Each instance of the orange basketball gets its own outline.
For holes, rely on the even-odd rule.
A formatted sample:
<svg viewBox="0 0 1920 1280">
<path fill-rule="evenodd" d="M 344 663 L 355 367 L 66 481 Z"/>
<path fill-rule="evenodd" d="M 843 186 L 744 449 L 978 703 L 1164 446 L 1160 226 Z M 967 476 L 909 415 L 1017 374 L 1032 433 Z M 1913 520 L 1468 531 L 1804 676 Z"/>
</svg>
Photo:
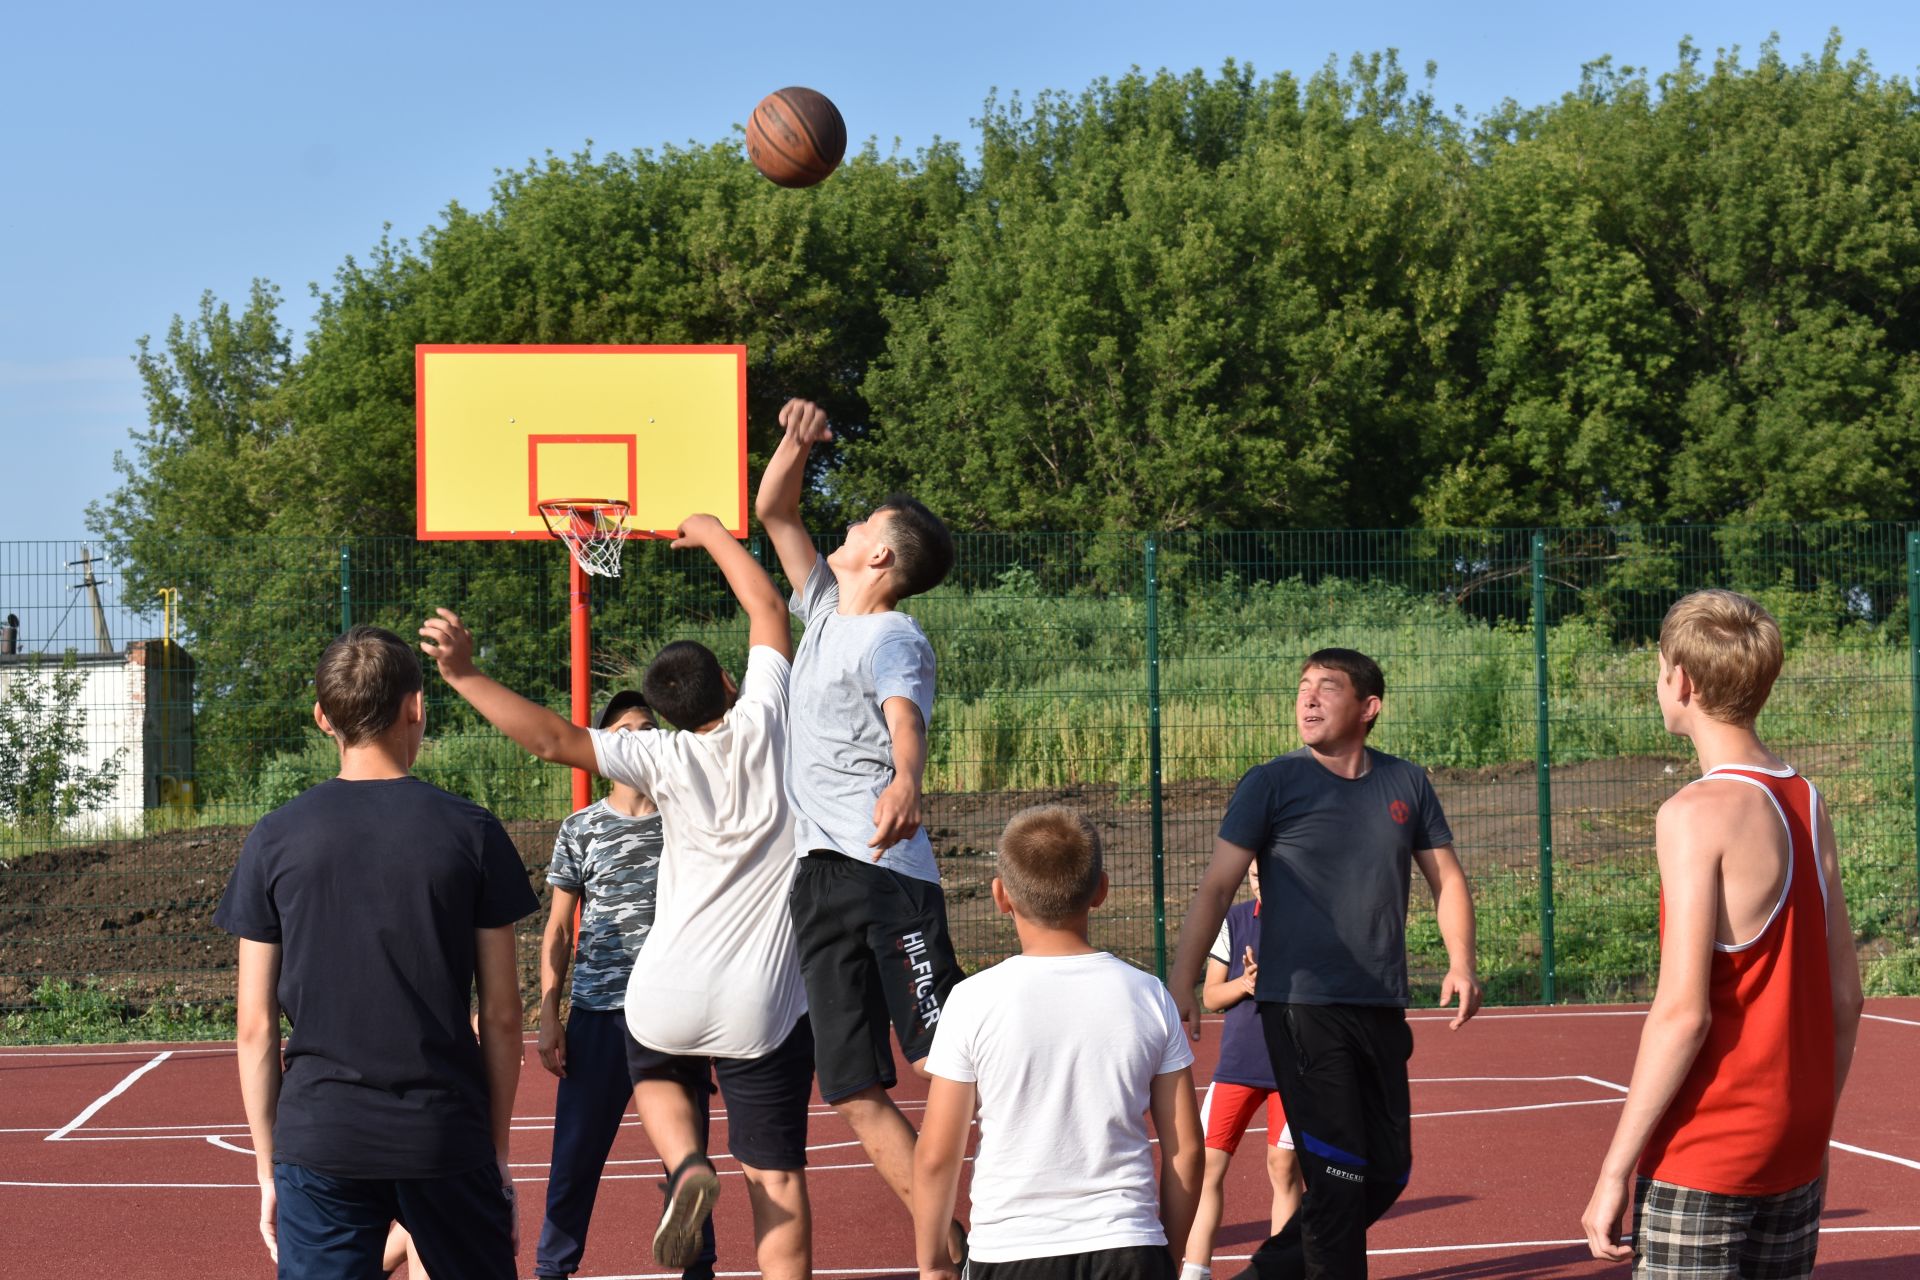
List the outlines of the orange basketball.
<svg viewBox="0 0 1920 1280">
<path fill-rule="evenodd" d="M 746 130 L 748 157 L 764 176 L 780 186 L 794 188 L 813 186 L 829 176 L 845 154 L 846 128 L 840 112 L 828 98 L 812 89 L 790 86 L 767 95 L 753 111 Z"/>
</svg>

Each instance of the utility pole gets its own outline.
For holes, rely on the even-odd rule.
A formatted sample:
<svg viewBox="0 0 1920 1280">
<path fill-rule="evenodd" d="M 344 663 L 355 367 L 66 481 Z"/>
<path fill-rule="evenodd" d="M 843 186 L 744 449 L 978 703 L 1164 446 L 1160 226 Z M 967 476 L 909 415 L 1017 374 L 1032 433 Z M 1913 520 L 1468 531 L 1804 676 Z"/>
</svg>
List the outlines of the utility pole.
<svg viewBox="0 0 1920 1280">
<path fill-rule="evenodd" d="M 75 585 L 74 589 L 87 591 L 93 617 L 97 653 L 112 654 L 115 650 L 110 636 L 89 546 L 83 544 L 81 560 L 67 563 L 70 567 L 78 566 L 83 568 L 84 576 L 82 583 Z"/>
</svg>

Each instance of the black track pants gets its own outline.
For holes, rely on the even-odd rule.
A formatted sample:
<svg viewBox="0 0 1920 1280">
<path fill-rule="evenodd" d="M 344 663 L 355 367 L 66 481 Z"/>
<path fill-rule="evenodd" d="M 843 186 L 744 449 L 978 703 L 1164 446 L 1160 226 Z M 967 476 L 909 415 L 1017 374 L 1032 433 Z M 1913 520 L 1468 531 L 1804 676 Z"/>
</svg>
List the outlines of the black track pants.
<svg viewBox="0 0 1920 1280">
<path fill-rule="evenodd" d="M 1411 1164 L 1410 1103 L 1407 1069 L 1413 1039 L 1402 1008 L 1260 1003 L 1259 1012 L 1278 1087 L 1293 1134 L 1306 1189 L 1300 1211 L 1254 1254 L 1247 1276 L 1263 1280 L 1359 1280 L 1367 1275 L 1366 1229 L 1395 1203 L 1406 1184 Z"/>
</svg>

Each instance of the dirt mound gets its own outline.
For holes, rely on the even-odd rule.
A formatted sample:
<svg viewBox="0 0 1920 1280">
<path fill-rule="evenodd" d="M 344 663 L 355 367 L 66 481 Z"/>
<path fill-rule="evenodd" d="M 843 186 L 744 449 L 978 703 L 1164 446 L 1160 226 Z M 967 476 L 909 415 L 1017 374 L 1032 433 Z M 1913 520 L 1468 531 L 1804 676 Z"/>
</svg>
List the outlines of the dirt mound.
<svg viewBox="0 0 1920 1280">
<path fill-rule="evenodd" d="M 19 1006 L 44 978 L 97 979 L 124 991 L 133 999 L 230 1000 L 234 944 L 211 920 L 249 829 L 229 825 L 32 852 L 0 870 L 0 1007 Z M 1163 927 L 1170 955 L 1189 896 L 1205 867 L 1233 782 L 1170 784 L 1162 795 L 1164 926 L 1157 926 L 1151 797 L 1144 787 L 1076 787 L 1027 792 L 938 794 L 926 797 L 926 823 L 940 861 L 956 947 L 969 969 L 996 960 L 1016 946 L 1010 923 L 994 910 L 988 890 L 998 836 L 1011 814 L 1036 803 L 1064 803 L 1086 811 L 1103 833 L 1112 892 L 1095 919 L 1095 942 L 1144 964 L 1153 964 L 1155 927 Z M 1571 765 L 1553 770 L 1555 861 L 1572 868 L 1629 855 L 1650 858 L 1654 809 L 1692 772 L 1667 760 L 1631 758 Z M 1538 862 L 1537 782 L 1531 764 L 1476 770 L 1437 770 L 1432 777 L 1471 876 L 1528 875 Z M 521 925 L 522 984 L 530 1006 L 538 1000 L 538 936 L 545 918 L 545 877 L 557 821 L 508 823 L 544 909 Z"/>
</svg>

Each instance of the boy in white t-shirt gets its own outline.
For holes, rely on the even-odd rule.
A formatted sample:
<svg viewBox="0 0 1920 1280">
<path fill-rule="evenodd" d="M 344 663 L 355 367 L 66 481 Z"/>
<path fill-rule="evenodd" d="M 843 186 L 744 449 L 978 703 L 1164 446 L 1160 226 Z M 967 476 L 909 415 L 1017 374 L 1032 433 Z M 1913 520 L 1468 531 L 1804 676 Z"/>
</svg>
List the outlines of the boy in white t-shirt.
<svg viewBox="0 0 1920 1280">
<path fill-rule="evenodd" d="M 1082 814 L 1049 805 L 1016 814 L 1002 836 L 992 894 L 997 909 L 1013 916 L 1023 953 L 957 984 L 948 999 L 926 1064 L 933 1080 L 915 1157 L 913 1197 L 918 1259 L 922 1280 L 948 1280 L 957 1273 L 946 1248 L 971 1119 L 978 1104 L 980 1139 L 971 1191 L 968 1280 L 1171 1280 L 1190 1227 L 1202 1180 L 1202 1132 L 1192 1082 L 1193 1056 L 1175 1004 L 1161 982 L 1088 943 L 1088 916 L 1108 892 L 1098 832 Z M 1150 1111 L 1162 1152 L 1158 1201 L 1146 1117 Z"/>
<path fill-rule="evenodd" d="M 653 927 L 635 960 L 627 994 L 628 1062 L 642 1124 L 670 1173 L 668 1203 L 653 1242 L 655 1261 L 676 1269 L 691 1261 L 720 1185 L 703 1147 L 699 1111 L 714 1067 L 728 1108 L 729 1150 L 742 1166 L 752 1207 L 760 1272 L 776 1280 L 798 1280 L 810 1273 L 810 1210 L 804 1174 L 807 1115 L 814 1066 L 813 1043 L 786 897 L 793 869 L 793 821 L 783 782 L 790 642 L 785 603 L 768 575 L 711 515 L 688 517 L 673 547 L 701 547 L 711 555 L 750 619 L 750 650 L 745 677 L 737 688 L 705 646 L 683 641 L 666 645 L 650 664 L 641 685 L 648 705 L 680 733 L 608 734 L 575 726 L 480 674 L 472 665 L 472 637 L 446 609 L 421 630 L 450 685 L 507 736 L 540 758 L 591 770 L 650 796 L 661 811 L 664 838 Z"/>
</svg>

